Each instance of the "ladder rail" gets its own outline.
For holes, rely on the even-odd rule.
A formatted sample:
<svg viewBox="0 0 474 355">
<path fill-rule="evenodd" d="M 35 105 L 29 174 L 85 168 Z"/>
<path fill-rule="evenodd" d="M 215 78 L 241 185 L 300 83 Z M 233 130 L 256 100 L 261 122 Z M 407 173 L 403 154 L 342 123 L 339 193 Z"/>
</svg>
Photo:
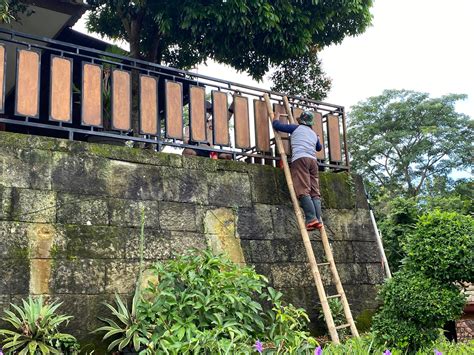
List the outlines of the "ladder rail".
<svg viewBox="0 0 474 355">
<path fill-rule="evenodd" d="M 309 237 L 301 210 L 300 211 L 298 200 L 295 192 L 286 154 L 283 148 L 282 140 L 279 134 L 274 130 L 275 139 L 283 164 L 286 179 L 298 224 L 309 261 L 311 269 L 323 310 L 326 322 L 331 338 L 334 343 L 339 343 L 339 337 L 337 331 L 339 329 L 350 327 L 352 335 L 359 338 L 359 334 L 355 324 L 345 292 L 338 273 L 334 258 L 325 229 L 324 224 L 320 230 L 322 242 L 327 262 L 318 264 Z M 327 300 L 332 298 L 340 298 L 347 323 L 341 326 L 336 326 Z M 330 269 L 337 291 L 337 295 L 327 296 L 322 281 L 318 266 L 322 266 L 328 265 Z M 295 124 L 295 120 L 287 97 L 283 96 L 283 103 L 290 123 Z M 272 124 L 274 116 L 269 96 L 265 93 L 264 98 L 267 106 L 267 110 L 269 118 Z"/>
<path fill-rule="evenodd" d="M 347 298 L 336 267 L 332 251 L 329 242 L 324 226 L 320 229 L 323 246 L 326 256 L 336 288 L 338 296 L 340 294 L 340 299 L 343 306 L 344 314 L 347 321 L 350 326 L 351 332 L 354 337 L 360 337 L 356 326 L 355 325 Z"/>
<path fill-rule="evenodd" d="M 322 307 L 324 315 L 332 341 L 337 344 L 340 343 L 339 338 L 328 302 L 317 263 L 305 223 L 301 212 L 296 194 L 293 186 L 293 182 L 288 164 L 287 157 L 283 148 L 283 144 L 280 135 L 274 131 L 275 139 L 283 164 L 284 172 L 291 198 L 293 204 L 294 210 L 310 266 L 311 271 Z M 266 103 L 268 116 L 271 124 L 274 118 L 274 115 L 269 96 L 266 92 L 264 95 L 264 99 Z M 288 113 L 290 122 L 294 120 L 290 110 Z"/>
</svg>

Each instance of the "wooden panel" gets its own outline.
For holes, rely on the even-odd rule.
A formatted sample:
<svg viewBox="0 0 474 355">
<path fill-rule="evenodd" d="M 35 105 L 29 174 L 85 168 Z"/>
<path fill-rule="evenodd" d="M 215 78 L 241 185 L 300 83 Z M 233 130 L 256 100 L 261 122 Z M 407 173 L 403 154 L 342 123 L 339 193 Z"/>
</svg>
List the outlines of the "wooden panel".
<svg viewBox="0 0 474 355">
<path fill-rule="evenodd" d="M 102 127 L 102 67 L 98 65 L 86 63 L 83 63 L 82 93 L 82 125 Z"/>
<path fill-rule="evenodd" d="M 321 145 L 322 145 L 322 150 L 316 153 L 317 158 L 321 160 L 324 160 L 326 156 L 325 155 L 325 145 L 323 127 L 322 118 L 322 114 L 318 112 L 313 111 L 314 115 L 314 124 L 312 127 L 315 133 L 319 136 Z"/>
<path fill-rule="evenodd" d="M 153 77 L 145 75 L 141 75 L 140 78 L 140 133 L 143 134 L 154 135 L 158 135 L 158 98 L 157 79 Z"/>
<path fill-rule="evenodd" d="M 0 44 L 0 113 L 4 113 L 5 111 L 5 84 L 6 82 L 5 77 L 6 59 L 6 55 L 5 48 L 3 44 Z"/>
<path fill-rule="evenodd" d="M 206 135 L 206 121 L 205 98 L 205 90 L 203 87 L 191 86 L 190 89 L 190 137 L 192 141 L 199 142 L 206 142 L 207 138 Z"/>
<path fill-rule="evenodd" d="M 250 135 L 249 114 L 248 99 L 245 97 L 237 95 L 234 95 L 234 114 L 235 136 L 235 143 L 237 148 L 246 149 L 251 148 Z"/>
<path fill-rule="evenodd" d="M 51 63 L 51 76 L 50 109 L 50 119 L 55 121 L 66 122 L 72 122 L 72 59 L 56 56 L 52 56 Z"/>
<path fill-rule="evenodd" d="M 125 71 L 116 69 L 112 71 L 112 128 L 118 130 L 127 131 L 131 129 L 131 78 L 130 73 Z"/>
<path fill-rule="evenodd" d="M 27 50 L 18 50 L 17 71 L 16 98 L 16 115 L 26 116 L 35 118 L 39 117 L 39 99 L 40 77 L 40 58 L 39 53 Z"/>
<path fill-rule="evenodd" d="M 269 152 L 270 150 L 269 122 L 266 104 L 263 100 L 254 100 L 255 129 L 257 150 L 260 152 Z"/>
<path fill-rule="evenodd" d="M 293 116 L 296 124 L 297 122 L 298 124 L 298 118 L 300 117 L 304 110 L 300 108 L 296 107 L 295 107 L 293 108 L 292 109 Z"/>
<path fill-rule="evenodd" d="M 329 158 L 331 162 L 342 162 L 341 143 L 340 136 L 339 121 L 339 117 L 334 115 L 328 115 L 327 118 L 328 137 L 329 153 Z"/>
<path fill-rule="evenodd" d="M 216 91 L 212 91 L 213 113 L 213 137 L 214 145 L 226 146 L 230 145 L 229 138 L 228 109 L 227 94 L 222 92 Z"/>
<path fill-rule="evenodd" d="M 166 86 L 166 136 L 169 138 L 179 139 L 183 139 L 183 112 L 182 101 L 183 103 L 182 94 L 182 84 L 170 81 L 166 81 L 165 88 Z"/>
<path fill-rule="evenodd" d="M 280 136 L 282 137 L 282 141 L 284 148 L 285 154 L 289 155 L 290 153 L 290 147 L 289 134 L 284 132 L 280 132 Z M 286 115 L 286 110 L 284 106 L 285 105 L 277 104 L 273 104 L 273 109 L 275 113 L 285 114 Z M 285 124 L 288 124 L 289 122 L 288 116 L 284 116 L 280 116 L 279 121 Z"/>
</svg>

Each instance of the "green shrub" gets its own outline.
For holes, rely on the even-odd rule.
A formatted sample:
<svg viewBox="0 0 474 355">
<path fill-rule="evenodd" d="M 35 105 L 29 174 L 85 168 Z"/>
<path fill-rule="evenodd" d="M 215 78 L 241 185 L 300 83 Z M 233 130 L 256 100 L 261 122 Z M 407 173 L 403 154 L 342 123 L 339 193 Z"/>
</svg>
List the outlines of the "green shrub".
<svg viewBox="0 0 474 355">
<path fill-rule="evenodd" d="M 408 235 L 407 239 L 404 245 L 404 249 L 407 255 L 406 262 L 406 268 L 412 270 L 417 270 L 429 277 L 444 282 L 459 282 L 463 281 L 474 282 L 474 220 L 471 216 L 466 216 L 453 212 L 452 213 L 446 212 L 435 211 L 420 217 L 418 222 L 414 231 Z"/>
<path fill-rule="evenodd" d="M 414 228 L 418 218 L 420 210 L 415 199 L 403 198 L 399 197 L 382 203 L 386 204 L 381 209 L 382 214 L 380 217 L 381 220 L 379 226 L 383 240 L 385 251 L 392 273 L 396 272 L 401 266 L 402 259 L 407 255 L 402 248 L 407 236 Z"/>
<path fill-rule="evenodd" d="M 438 337 L 440 328 L 449 320 L 456 319 L 461 315 L 465 301 L 465 297 L 458 288 L 451 284 L 445 284 L 429 278 L 422 274 L 410 272 L 402 269 L 383 285 L 379 295 L 384 302 L 380 312 L 374 316 L 372 329 L 376 335 L 379 343 L 392 347 L 414 350 L 427 345 Z"/>
<path fill-rule="evenodd" d="M 186 254 L 168 262 L 155 264 L 150 270 L 153 276 L 149 281 L 147 288 L 134 300 L 131 312 L 117 296 L 117 307 L 108 306 L 118 320 L 105 320 L 108 325 L 98 330 L 106 332 L 104 338 L 111 341 L 109 350 L 116 349 L 121 350 L 128 346 L 147 354 L 159 352 L 174 354 L 200 353 L 205 354 L 250 354 L 257 339 L 261 341 L 266 353 L 312 353 L 318 342 L 304 330 L 309 320 L 305 312 L 290 305 L 283 305 L 281 301 L 282 294 L 268 287 L 266 278 L 257 274 L 252 268 L 239 266 L 222 257 L 214 256 L 208 251 Z"/>
<path fill-rule="evenodd" d="M 336 345 L 332 343 L 328 344 L 323 347 L 322 355 L 362 355 L 373 354 L 382 355 L 388 349 L 392 355 L 405 355 L 409 353 L 405 349 L 389 348 L 383 345 L 377 344 L 375 334 L 367 334 L 357 338 L 352 338 L 340 344 Z M 440 337 L 436 341 L 431 343 L 427 346 L 415 352 L 410 353 L 414 355 L 431 355 L 435 354 L 435 349 L 445 355 L 467 355 L 474 354 L 474 340 L 467 344 L 457 343 L 451 343 Z"/>
<path fill-rule="evenodd" d="M 60 333 L 58 329 L 61 324 L 68 321 L 73 317 L 69 316 L 56 314 L 56 310 L 62 304 L 54 302 L 50 304 L 45 304 L 42 297 L 34 299 L 30 297 L 28 301 L 22 300 L 22 306 L 11 304 L 14 311 L 5 310 L 6 316 L 1 318 L 12 325 L 13 330 L 7 329 L 0 329 L 0 335 L 3 339 L 1 348 L 5 354 L 20 354 L 24 355 L 28 354 L 32 355 L 41 354 L 77 354 L 79 347 L 74 337 L 68 334 Z"/>
</svg>

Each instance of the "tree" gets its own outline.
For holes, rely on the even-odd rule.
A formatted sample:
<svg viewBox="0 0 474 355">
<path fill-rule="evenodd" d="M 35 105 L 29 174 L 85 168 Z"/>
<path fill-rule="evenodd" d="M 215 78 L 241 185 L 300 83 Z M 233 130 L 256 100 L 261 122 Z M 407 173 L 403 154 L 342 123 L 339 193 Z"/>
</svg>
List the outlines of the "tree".
<svg viewBox="0 0 474 355">
<path fill-rule="evenodd" d="M 17 20 L 18 14 L 25 12 L 27 9 L 27 5 L 23 1 L 17 0 L 0 0 L 0 23 L 10 23 Z M 31 15 L 30 11 L 27 15 Z"/>
<path fill-rule="evenodd" d="M 431 99 L 427 93 L 402 90 L 386 90 L 380 96 L 372 97 L 354 106 L 349 115 L 349 124 L 348 139 L 352 157 L 353 168 L 364 176 L 378 188 L 382 188 L 392 196 L 399 193 L 409 196 L 416 197 L 422 192 L 426 182 L 430 178 L 449 175 L 455 169 L 462 169 L 470 166 L 473 136 L 473 123 L 467 115 L 456 112 L 455 105 L 457 101 L 465 99 L 466 95 L 451 94 Z"/>
<path fill-rule="evenodd" d="M 370 24 L 371 18 L 370 10 L 373 0 L 304 0 L 300 1 L 282 0 L 277 1 L 263 0 L 186 0 L 182 1 L 152 0 L 89 0 L 91 10 L 88 20 L 88 29 L 111 38 L 126 41 L 130 44 L 131 57 L 183 68 L 189 68 L 210 58 L 222 63 L 228 64 L 240 71 L 246 71 L 255 78 L 261 79 L 271 65 L 278 65 L 292 58 L 297 58 L 307 54 L 314 45 L 322 46 L 341 42 L 345 36 L 361 34 Z"/>
<path fill-rule="evenodd" d="M 288 60 L 279 65 L 271 76 L 271 79 L 273 83 L 272 90 L 297 96 L 319 100 L 323 100 L 331 88 L 332 80 L 326 76 L 322 68 L 322 64 L 320 59 L 318 59 L 316 51 L 311 51 L 308 55 L 304 55 L 293 59 Z"/>
</svg>

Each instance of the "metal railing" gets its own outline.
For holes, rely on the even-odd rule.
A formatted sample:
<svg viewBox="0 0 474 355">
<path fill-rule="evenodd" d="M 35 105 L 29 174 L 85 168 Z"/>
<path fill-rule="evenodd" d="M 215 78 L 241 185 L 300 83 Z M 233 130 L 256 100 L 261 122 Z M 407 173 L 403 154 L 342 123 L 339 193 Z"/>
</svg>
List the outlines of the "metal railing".
<svg viewBox="0 0 474 355">
<path fill-rule="evenodd" d="M 207 152 L 227 153 L 237 160 L 244 160 L 250 163 L 275 165 L 279 159 L 266 112 L 262 94 L 268 93 L 276 111 L 281 110 L 284 94 L 160 65 L 86 47 L 8 30 L 0 29 L 0 121 L 7 130 L 79 140 L 96 140 L 101 139 L 119 142 L 131 141 L 140 146 L 146 145 L 160 151 L 167 147 L 198 149 Z M 317 116 L 314 130 L 320 134 L 324 146 L 318 157 L 320 166 L 339 171 L 349 169 L 344 107 L 295 96 L 288 96 L 295 118 L 304 110 L 313 110 Z M 208 121 L 205 102 L 210 94 L 212 99 L 212 119 Z M 186 129 L 190 132 L 188 138 L 184 133 Z"/>
</svg>

